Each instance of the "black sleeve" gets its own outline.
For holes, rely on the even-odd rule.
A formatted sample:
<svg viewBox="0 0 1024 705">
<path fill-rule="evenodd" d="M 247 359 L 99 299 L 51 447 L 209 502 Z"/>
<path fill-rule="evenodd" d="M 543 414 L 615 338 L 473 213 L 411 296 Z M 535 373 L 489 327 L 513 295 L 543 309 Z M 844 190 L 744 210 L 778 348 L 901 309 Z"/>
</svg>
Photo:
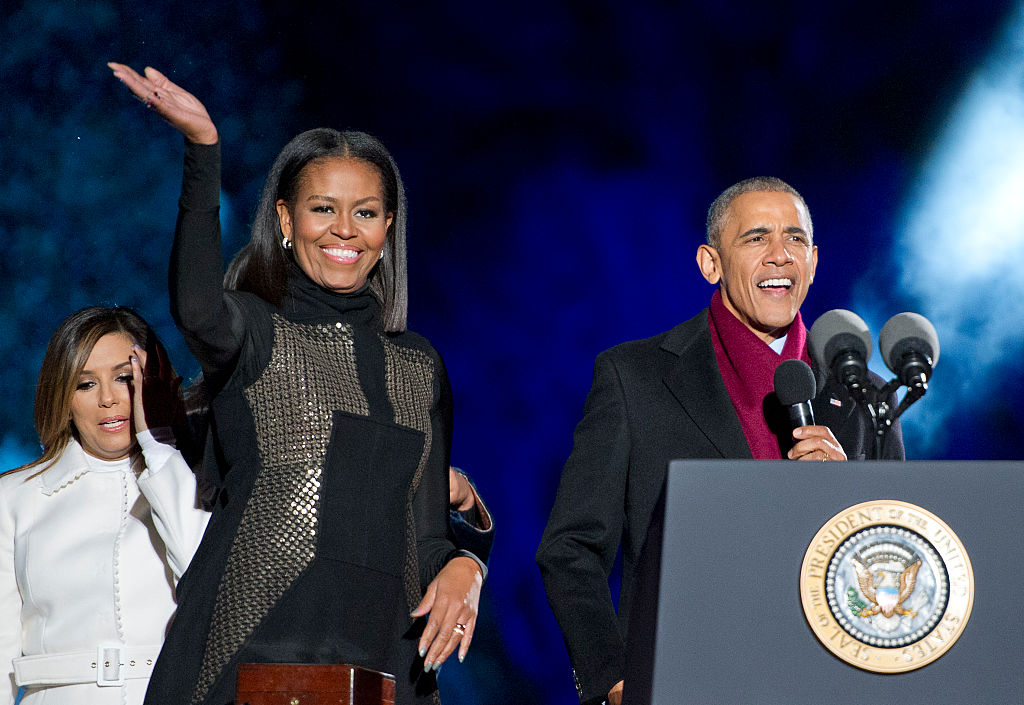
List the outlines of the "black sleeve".
<svg viewBox="0 0 1024 705">
<path fill-rule="evenodd" d="M 220 178 L 220 145 L 201 145 L 186 141 L 186 146 L 181 196 L 169 271 L 169 286 L 172 316 L 191 350 L 199 361 L 208 380 L 223 379 L 229 375 L 237 360 L 242 340 L 241 313 L 231 303 L 222 287 L 223 265 L 221 249 L 219 212 Z"/>
<path fill-rule="evenodd" d="M 583 418 L 575 429 L 573 450 L 564 467 L 554 505 L 537 553 L 537 557 L 549 603 L 560 626 L 569 654 L 581 702 L 600 701 L 623 676 L 624 636 L 620 630 L 608 580 L 622 537 L 625 516 L 626 488 L 631 440 L 625 398 L 620 377 L 611 358 L 603 353 L 596 359 L 592 386 L 587 398 Z"/>
<path fill-rule="evenodd" d="M 435 352 L 434 359 L 437 384 L 437 396 L 431 412 L 432 444 L 424 469 L 415 493 L 413 512 L 416 525 L 417 548 L 421 589 L 425 588 L 449 560 L 457 555 L 457 550 L 448 537 L 448 475 L 452 422 L 452 396 L 447 374 L 442 360 Z"/>
<path fill-rule="evenodd" d="M 494 539 L 494 523 L 493 518 L 484 503 L 471 478 L 463 471 L 456 468 L 467 480 L 473 488 L 477 501 L 471 509 L 464 511 L 449 508 L 449 537 L 458 549 L 472 553 L 483 565 L 488 562 Z M 486 524 L 488 528 L 481 528 L 481 524 Z"/>
</svg>

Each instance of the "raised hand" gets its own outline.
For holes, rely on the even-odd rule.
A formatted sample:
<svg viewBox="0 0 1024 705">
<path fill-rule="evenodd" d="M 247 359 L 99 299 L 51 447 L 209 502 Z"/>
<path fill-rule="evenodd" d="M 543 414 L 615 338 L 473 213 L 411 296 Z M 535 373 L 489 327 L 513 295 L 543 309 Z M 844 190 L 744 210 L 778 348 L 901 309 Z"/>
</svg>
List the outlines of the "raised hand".
<svg viewBox="0 0 1024 705">
<path fill-rule="evenodd" d="M 182 379 L 174 374 L 164 348 L 151 336 L 146 351 L 136 345 L 132 347 L 133 391 L 133 408 L 136 431 L 162 427 L 173 428 L 181 424 L 184 414 L 184 410 L 179 391 Z"/>
<path fill-rule="evenodd" d="M 127 65 L 111 62 L 107 64 L 116 76 L 140 100 L 169 124 L 184 135 L 189 141 L 200 144 L 215 144 L 218 140 L 218 134 L 214 124 L 203 104 L 190 93 L 171 81 L 159 71 L 151 67 L 146 67 L 142 76 Z"/>
</svg>

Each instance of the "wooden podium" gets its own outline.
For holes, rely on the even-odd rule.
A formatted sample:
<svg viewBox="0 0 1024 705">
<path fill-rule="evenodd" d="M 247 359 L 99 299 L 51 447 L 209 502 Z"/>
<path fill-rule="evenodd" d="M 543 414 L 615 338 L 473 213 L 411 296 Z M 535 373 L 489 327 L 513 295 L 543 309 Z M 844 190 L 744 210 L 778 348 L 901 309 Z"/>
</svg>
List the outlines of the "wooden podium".
<svg viewBox="0 0 1024 705">
<path fill-rule="evenodd" d="M 1020 526 L 1024 496 L 1024 462 L 941 461 L 820 463 L 781 461 L 714 461 L 671 462 L 662 500 L 654 517 L 634 587 L 627 640 L 624 705 L 709 705 L 713 704 L 804 705 L 846 702 L 897 703 L 904 705 L 1001 705 L 1024 702 L 1024 540 Z M 958 536 L 973 568 L 973 607 L 958 639 L 942 655 L 913 671 L 880 673 L 853 666 L 832 653 L 814 633 L 802 603 L 803 562 L 820 530 L 851 506 L 878 501 L 904 502 L 936 515 Z M 950 564 L 950 595 L 955 589 L 956 565 Z M 917 642 L 922 649 L 931 649 L 938 639 Z M 844 631 L 835 638 L 839 644 L 850 640 Z M 945 538 L 933 544 L 940 551 Z"/>
<path fill-rule="evenodd" d="M 309 664 L 240 664 L 238 668 L 236 705 L 393 705 L 395 701 L 395 682 L 393 676 L 373 670 L 343 664 L 333 665 Z"/>
</svg>

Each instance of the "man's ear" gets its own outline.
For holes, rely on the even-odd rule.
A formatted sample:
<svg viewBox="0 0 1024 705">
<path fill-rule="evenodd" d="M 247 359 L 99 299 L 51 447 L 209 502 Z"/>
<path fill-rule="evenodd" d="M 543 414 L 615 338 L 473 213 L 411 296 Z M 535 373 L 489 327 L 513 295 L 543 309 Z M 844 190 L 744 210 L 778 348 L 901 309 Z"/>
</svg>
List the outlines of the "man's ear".
<svg viewBox="0 0 1024 705">
<path fill-rule="evenodd" d="M 718 251 L 714 248 L 707 244 L 703 244 L 698 247 L 696 255 L 696 262 L 704 278 L 711 284 L 717 284 L 721 278 L 721 270 L 720 257 Z"/>
<path fill-rule="evenodd" d="M 818 261 L 818 250 L 817 246 L 813 246 L 812 251 L 810 273 L 810 283 L 813 283 L 815 273 Z"/>
</svg>

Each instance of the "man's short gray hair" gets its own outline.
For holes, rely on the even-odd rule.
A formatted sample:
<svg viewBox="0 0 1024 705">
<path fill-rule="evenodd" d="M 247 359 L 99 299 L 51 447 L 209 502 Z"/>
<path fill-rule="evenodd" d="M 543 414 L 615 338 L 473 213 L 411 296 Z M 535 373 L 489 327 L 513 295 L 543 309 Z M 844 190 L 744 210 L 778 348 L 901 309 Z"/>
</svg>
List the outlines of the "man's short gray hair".
<svg viewBox="0 0 1024 705">
<path fill-rule="evenodd" d="M 706 225 L 706 232 L 707 244 L 716 249 L 720 247 L 722 230 L 726 213 L 735 198 L 743 194 L 753 192 L 783 192 L 794 196 L 803 206 L 807 215 L 809 231 L 808 236 L 813 243 L 813 229 L 809 210 L 805 201 L 796 189 L 777 177 L 765 176 L 759 176 L 743 180 L 729 187 L 718 196 L 711 205 L 708 211 Z"/>
</svg>

